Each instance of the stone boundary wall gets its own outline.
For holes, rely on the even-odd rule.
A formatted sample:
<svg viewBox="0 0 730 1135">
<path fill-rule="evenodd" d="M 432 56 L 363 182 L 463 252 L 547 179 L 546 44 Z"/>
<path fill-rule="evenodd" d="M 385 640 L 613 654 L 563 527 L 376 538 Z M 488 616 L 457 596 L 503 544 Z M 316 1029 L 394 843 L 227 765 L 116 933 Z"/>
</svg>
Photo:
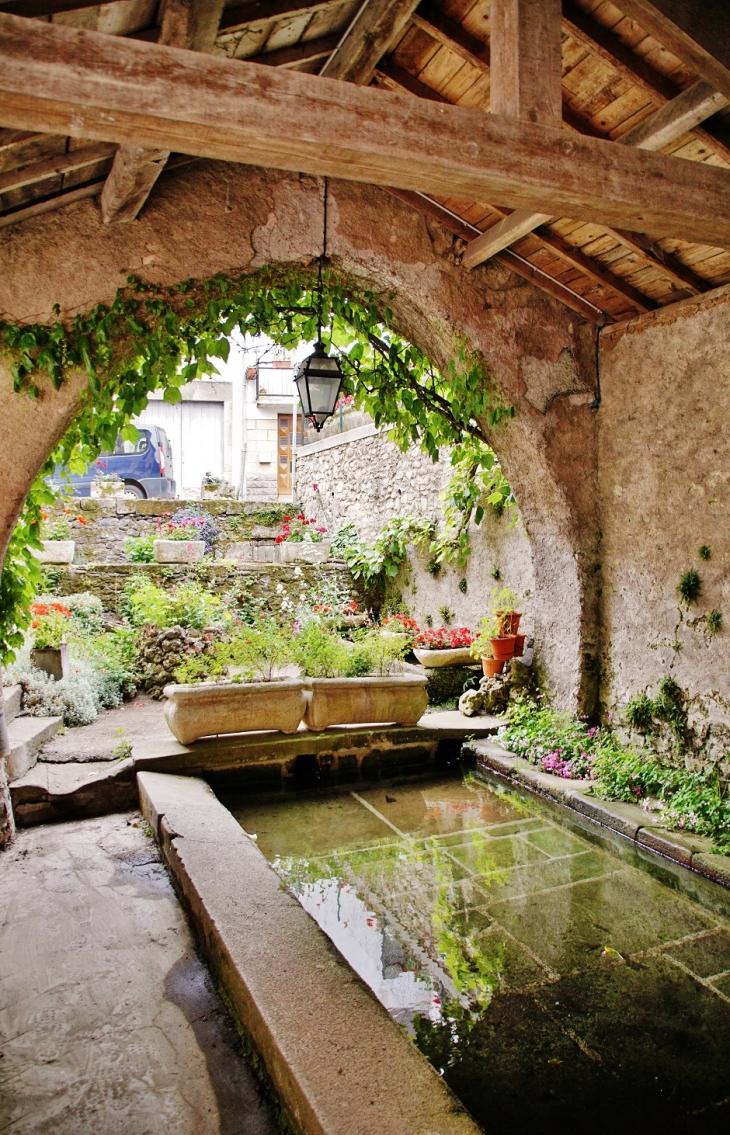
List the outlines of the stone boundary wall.
<svg viewBox="0 0 730 1135">
<path fill-rule="evenodd" d="M 95 565 L 54 569 L 55 575 L 52 579 L 54 593 L 61 597 L 88 591 L 100 598 L 105 611 L 119 615 L 125 585 L 133 574 L 144 574 L 166 590 L 172 590 L 183 583 L 196 579 L 215 594 L 223 595 L 235 590 L 254 599 L 266 598 L 274 608 L 285 596 L 297 602 L 301 592 L 321 579 L 335 579 L 343 592 L 361 606 L 378 607 L 379 596 L 376 590 L 366 590 L 360 581 L 354 581 L 344 564 L 336 562 L 320 566 L 305 564 L 245 564 L 203 562 L 193 565 L 121 564 Z M 283 585 L 284 591 L 277 594 L 277 584 Z"/>
<path fill-rule="evenodd" d="M 453 473 L 446 452 L 437 464 L 415 447 L 403 453 L 372 425 L 330 437 L 297 452 L 297 496 L 303 511 L 322 520 L 332 532 L 352 521 L 361 538 L 371 543 L 389 518 L 414 513 L 439 521 L 441 517 L 439 495 Z M 430 574 L 428 554 L 414 553 L 394 585 L 412 616 L 424 627 L 429 617 L 435 627 L 445 624 L 440 608 L 453 612 L 451 625 L 476 627 L 485 613 L 495 581 L 492 573 L 499 572 L 499 586 L 509 586 L 522 597 L 524 629 L 531 636 L 534 627 L 530 599 L 535 589 L 530 542 L 521 520 L 512 528 L 509 515 L 498 517 L 489 509 L 480 526 L 471 527 L 472 552 L 464 570 L 446 564 L 437 575 Z"/>
<path fill-rule="evenodd" d="M 281 523 L 257 524 L 255 518 L 273 510 L 281 510 L 282 514 L 288 506 L 279 506 L 277 502 L 218 500 L 198 501 L 172 500 L 135 500 L 121 497 L 110 500 L 94 498 L 73 498 L 48 512 L 50 520 L 63 517 L 65 509 L 70 509 L 70 514 L 65 517 L 70 521 L 72 537 L 76 543 L 74 564 L 130 563 L 125 547 L 126 538 L 155 534 L 157 520 L 189 506 L 193 506 L 209 513 L 222 528 L 215 550 L 215 558 L 223 558 L 231 544 L 250 544 L 250 555 L 245 553 L 243 558 L 273 563 L 276 536 L 281 529 Z"/>
</svg>

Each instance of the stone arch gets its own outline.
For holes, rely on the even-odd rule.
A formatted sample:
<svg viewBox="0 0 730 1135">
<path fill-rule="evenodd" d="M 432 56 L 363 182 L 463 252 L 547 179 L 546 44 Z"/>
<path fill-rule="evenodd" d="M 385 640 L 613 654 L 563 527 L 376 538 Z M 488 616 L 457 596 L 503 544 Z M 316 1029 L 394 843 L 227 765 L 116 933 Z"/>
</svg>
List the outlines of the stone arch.
<svg viewBox="0 0 730 1135">
<path fill-rule="evenodd" d="M 484 357 L 501 396 L 516 409 L 515 419 L 490 438 L 513 488 L 532 546 L 536 585 L 534 610 L 543 674 L 560 702 L 589 709 L 593 697 L 597 643 L 597 593 L 596 436 L 591 408 L 595 381 L 595 330 L 555 300 L 493 261 L 469 274 L 460 266 L 460 241 L 383 190 L 348 182 L 330 183 L 328 251 L 334 264 L 365 288 L 388 294 L 398 329 L 443 367 L 461 339 Z M 213 162 L 197 162 L 168 175 L 136 223 L 102 227 L 96 202 L 90 199 L 0 233 L 0 316 L 20 322 L 48 321 L 57 302 L 63 319 L 112 299 L 130 272 L 163 285 L 220 272 L 238 274 L 269 264 L 306 264 L 321 252 L 322 186 L 315 178 Z M 46 383 L 37 402 L 14 394 L 6 360 L 0 359 L 0 417 L 6 440 L 0 453 L 0 556 L 34 476 L 72 419 L 87 389 L 84 375 L 71 375 L 58 394 Z"/>
</svg>

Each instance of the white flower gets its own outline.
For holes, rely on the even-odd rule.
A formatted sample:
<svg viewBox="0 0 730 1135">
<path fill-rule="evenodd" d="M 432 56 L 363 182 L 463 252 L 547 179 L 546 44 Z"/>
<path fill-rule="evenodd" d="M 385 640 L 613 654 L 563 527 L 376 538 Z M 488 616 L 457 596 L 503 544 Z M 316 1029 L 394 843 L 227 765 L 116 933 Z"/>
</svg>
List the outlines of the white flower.
<svg viewBox="0 0 730 1135">
<path fill-rule="evenodd" d="M 306 595 L 305 593 L 301 593 L 299 597 L 300 601 L 306 601 Z"/>
<path fill-rule="evenodd" d="M 278 583 L 275 590 L 277 594 L 283 594 L 285 590 L 283 584 L 279 583 Z"/>
<path fill-rule="evenodd" d="M 294 569 L 294 573 L 293 573 L 295 577 L 301 577 L 303 574 L 302 569 L 298 566 Z"/>
</svg>

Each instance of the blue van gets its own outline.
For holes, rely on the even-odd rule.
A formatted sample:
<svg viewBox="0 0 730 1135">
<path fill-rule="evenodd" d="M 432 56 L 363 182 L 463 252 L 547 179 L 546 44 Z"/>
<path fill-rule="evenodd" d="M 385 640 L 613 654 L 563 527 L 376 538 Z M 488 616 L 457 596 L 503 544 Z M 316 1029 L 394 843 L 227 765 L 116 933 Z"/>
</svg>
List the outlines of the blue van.
<svg viewBox="0 0 730 1135">
<path fill-rule="evenodd" d="M 155 426 L 138 427 L 139 436 L 136 441 L 126 441 L 118 434 L 113 452 L 103 451 L 92 465 L 81 475 L 69 473 L 65 468 L 56 468 L 53 479 L 54 485 L 62 487 L 70 484 L 74 496 L 87 497 L 91 495 L 91 485 L 100 474 L 115 473 L 124 481 L 124 495 L 140 499 L 151 498 L 175 498 L 176 488 L 173 472 L 172 450 L 164 428 Z"/>
</svg>

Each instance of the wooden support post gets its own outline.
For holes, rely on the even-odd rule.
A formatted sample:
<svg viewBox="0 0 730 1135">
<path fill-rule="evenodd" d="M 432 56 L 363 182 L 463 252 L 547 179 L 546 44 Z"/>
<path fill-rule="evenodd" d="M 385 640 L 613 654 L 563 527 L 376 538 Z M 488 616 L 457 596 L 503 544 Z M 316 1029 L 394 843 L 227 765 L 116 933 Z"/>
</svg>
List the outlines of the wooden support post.
<svg viewBox="0 0 730 1135">
<path fill-rule="evenodd" d="M 361 85 L 369 85 L 374 75 L 376 66 L 381 57 L 387 53 L 405 27 L 417 5 L 418 0 L 365 0 L 330 57 L 320 71 L 320 76 L 344 80 Z"/>
<path fill-rule="evenodd" d="M 491 50 L 490 107 L 492 113 L 541 125 L 556 125 L 562 123 L 561 56 L 561 0 L 492 0 L 490 20 L 490 46 Z"/>
</svg>

